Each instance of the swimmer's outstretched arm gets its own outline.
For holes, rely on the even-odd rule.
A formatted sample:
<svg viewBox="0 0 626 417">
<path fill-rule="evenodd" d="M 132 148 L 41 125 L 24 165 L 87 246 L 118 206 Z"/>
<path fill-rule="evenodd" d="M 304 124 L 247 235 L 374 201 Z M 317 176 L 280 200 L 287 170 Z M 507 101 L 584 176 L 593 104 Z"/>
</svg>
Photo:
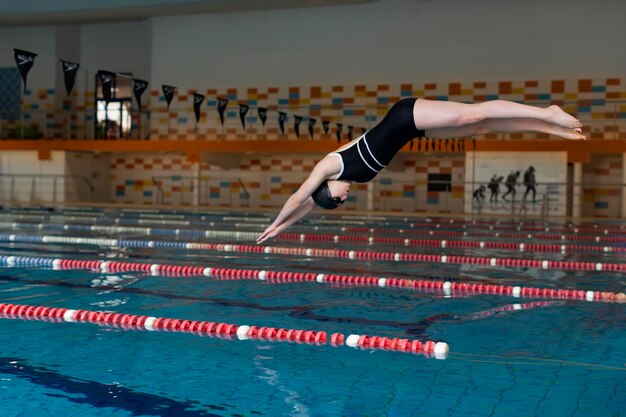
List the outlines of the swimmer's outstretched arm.
<svg viewBox="0 0 626 417">
<path fill-rule="evenodd" d="M 287 218 L 281 224 L 275 224 L 275 222 L 266 229 L 257 239 L 257 243 L 261 243 L 267 240 L 275 237 L 302 218 L 306 216 L 316 208 L 316 204 L 310 196 L 305 202 L 304 202 Z"/>
<path fill-rule="evenodd" d="M 318 188 L 320 184 L 334 173 L 335 168 L 328 158 L 324 158 L 316 165 L 310 175 L 294 194 L 286 201 L 274 222 L 257 238 L 257 243 L 261 243 L 276 236 L 294 223 L 308 214 L 316 207 L 311 197 L 312 193 Z"/>
</svg>

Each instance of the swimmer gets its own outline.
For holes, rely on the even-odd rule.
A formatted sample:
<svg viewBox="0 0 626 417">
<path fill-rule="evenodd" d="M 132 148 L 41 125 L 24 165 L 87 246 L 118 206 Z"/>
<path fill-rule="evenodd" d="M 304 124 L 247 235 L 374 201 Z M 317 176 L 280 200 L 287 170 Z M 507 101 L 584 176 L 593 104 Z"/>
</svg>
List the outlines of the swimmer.
<svg viewBox="0 0 626 417">
<path fill-rule="evenodd" d="M 294 194 L 289 197 L 274 221 L 257 239 L 257 243 L 261 243 L 278 235 L 290 226 L 314 210 L 316 206 L 334 210 L 347 200 L 351 182 L 365 183 L 372 180 L 392 159 L 403 146 L 416 137 L 441 138 L 459 138 L 496 132 L 538 132 L 559 136 L 566 139 L 585 140 L 581 132 L 582 125 L 580 121 L 557 106 L 542 108 L 501 100 L 496 100 L 473 104 L 412 98 L 405 98 L 394 104 L 380 123 L 361 136 L 327 155 L 316 164 L 309 176 Z"/>
</svg>

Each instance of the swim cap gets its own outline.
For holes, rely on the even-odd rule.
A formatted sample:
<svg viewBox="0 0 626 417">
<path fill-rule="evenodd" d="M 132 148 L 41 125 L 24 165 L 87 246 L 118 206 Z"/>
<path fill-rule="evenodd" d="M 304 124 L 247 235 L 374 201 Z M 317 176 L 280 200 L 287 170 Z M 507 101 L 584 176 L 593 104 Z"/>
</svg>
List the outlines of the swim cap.
<svg viewBox="0 0 626 417">
<path fill-rule="evenodd" d="M 332 197 L 331 193 L 326 180 L 318 186 L 318 187 L 311 195 L 315 203 L 320 207 L 327 209 L 334 209 L 338 207 L 344 203 L 339 197 Z"/>
</svg>

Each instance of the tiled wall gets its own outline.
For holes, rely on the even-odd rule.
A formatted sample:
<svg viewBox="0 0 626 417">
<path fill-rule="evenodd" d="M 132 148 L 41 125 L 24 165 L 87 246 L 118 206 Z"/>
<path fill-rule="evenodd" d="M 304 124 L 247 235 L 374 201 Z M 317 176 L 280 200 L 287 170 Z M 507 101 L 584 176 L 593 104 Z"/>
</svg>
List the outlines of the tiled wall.
<svg viewBox="0 0 626 417">
<path fill-rule="evenodd" d="M 618 154 L 592 154 L 589 163 L 583 166 L 583 183 L 587 185 L 583 187 L 583 205 L 582 216 L 609 217 L 618 217 L 622 214 L 623 194 L 626 190 L 623 184 L 623 156 Z"/>
<path fill-rule="evenodd" d="M 237 166 L 225 169 L 211 163 L 200 163 L 199 167 L 186 161 L 183 154 L 150 154 L 142 155 L 116 154 L 111 159 L 111 200 L 118 203 L 171 204 L 191 205 L 197 202 L 203 205 L 227 207 L 250 207 L 257 208 L 280 207 L 307 177 L 317 161 L 317 156 L 301 154 L 261 157 L 255 156 L 242 156 Z M 373 187 L 369 194 L 367 184 L 354 184 L 347 210 L 366 210 L 370 203 L 372 210 L 428 212 L 461 212 L 463 205 L 464 155 L 452 155 L 428 156 L 421 154 L 407 154 L 399 157 L 394 166 L 380 174 L 373 183 Z M 453 183 L 450 192 L 427 192 L 427 173 L 451 173 Z"/>
<path fill-rule="evenodd" d="M 200 120 L 197 124 L 192 110 L 192 93 L 197 90 L 177 91 L 168 113 L 164 97 L 158 89 L 152 89 L 152 118 L 151 137 L 161 139 L 262 139 L 275 140 L 296 139 L 293 115 L 304 116 L 300 129 L 300 138 L 309 139 L 307 118 L 317 119 L 313 131 L 313 138 L 320 139 L 335 137 L 336 123 L 343 123 L 343 138 L 347 137 L 347 125 L 353 126 L 356 138 L 362 128 L 369 129 L 384 115 L 389 106 L 400 98 L 414 96 L 432 99 L 468 102 L 502 99 L 524 102 L 541 106 L 552 104 L 560 105 L 567 111 L 578 116 L 587 127 L 586 132 L 590 138 L 626 139 L 626 104 L 615 101 L 626 99 L 626 89 L 621 78 L 606 79 L 501 81 L 497 82 L 399 84 L 316 87 L 285 87 L 210 90 L 198 91 L 206 96 Z M 229 102 L 223 127 L 219 122 L 216 97 L 228 98 Z M 246 117 L 246 129 L 242 129 L 237 103 L 247 104 L 251 107 Z M 277 121 L 278 110 L 286 112 L 289 117 L 285 125 L 286 135 L 281 134 Z M 258 107 L 270 108 L 265 126 L 261 124 L 257 114 Z M 508 136 L 515 139 L 536 138 L 536 134 L 516 133 Z M 326 134 L 322 127 L 322 119 L 331 122 L 331 130 Z"/>
<path fill-rule="evenodd" d="M 557 104 L 579 117 L 586 126 L 589 139 L 626 139 L 626 105 L 617 101 L 626 99 L 624 79 L 604 79 L 482 82 L 458 83 L 393 84 L 317 87 L 281 87 L 209 90 L 200 91 L 208 97 L 203 105 L 200 122 L 196 124 L 192 108 L 192 91 L 177 91 L 169 112 L 159 89 L 144 95 L 144 104 L 150 111 L 150 118 L 142 123 L 153 139 L 222 140 L 305 140 L 336 139 L 337 122 L 343 124 L 342 143 L 348 140 L 348 126 L 353 126 L 352 137 L 357 137 L 363 128 L 371 128 L 385 113 L 391 104 L 402 97 L 416 96 L 434 99 L 470 102 L 497 99 L 517 100 L 540 105 Z M 180 155 L 125 155 L 113 157 L 110 168 L 112 200 L 121 202 L 187 204 L 236 205 L 266 207 L 277 207 L 306 177 L 321 155 L 282 155 L 278 157 L 242 158 L 238 166 L 226 168 L 206 163 L 197 168 Z M 461 179 L 465 172 L 465 159 L 460 155 L 407 154 L 402 160 L 403 167 L 384 171 L 369 191 L 366 185 L 353 186 L 353 209 L 433 211 L 462 211 L 464 190 L 459 183 L 448 192 L 426 192 L 425 182 L 428 173 L 444 173 L 450 171 Z M 41 137 L 89 137 L 93 131 L 94 92 L 74 92 L 72 97 L 62 99 L 63 109 L 58 108 L 54 89 L 27 90 L 22 95 L 22 119 L 25 125 L 37 125 Z M 615 205 L 621 201 L 614 190 L 593 187 L 585 190 L 585 212 L 604 216 L 619 210 Z M 622 183 L 622 156 L 611 156 L 611 162 L 602 162 L 595 157 L 585 169 L 585 181 Z M 225 126 L 220 125 L 216 105 L 218 96 L 230 99 Z M 244 131 L 240 122 L 237 103 L 245 103 L 251 106 Z M 279 110 L 288 113 L 284 135 L 280 133 L 277 119 Z M 260 105 L 269 108 L 267 123 L 263 127 L 256 113 Z M 510 139 L 532 139 L 543 135 L 517 133 L 508 135 Z M 304 116 L 297 139 L 294 130 L 294 115 Z M 308 118 L 316 118 L 312 139 L 308 134 Z M 3 131 L 14 126 L 20 121 L 2 120 Z M 325 134 L 321 120 L 330 121 L 330 130 Z"/>
</svg>

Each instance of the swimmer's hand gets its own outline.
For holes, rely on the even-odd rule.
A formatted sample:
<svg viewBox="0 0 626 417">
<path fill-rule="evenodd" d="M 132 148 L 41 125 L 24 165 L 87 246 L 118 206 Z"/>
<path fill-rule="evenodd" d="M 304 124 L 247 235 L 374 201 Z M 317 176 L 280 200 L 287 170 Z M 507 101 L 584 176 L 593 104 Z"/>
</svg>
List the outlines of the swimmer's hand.
<svg viewBox="0 0 626 417">
<path fill-rule="evenodd" d="M 256 243 L 259 244 L 264 242 L 277 236 L 281 231 L 280 229 L 272 225 L 271 225 L 256 239 Z"/>
</svg>

